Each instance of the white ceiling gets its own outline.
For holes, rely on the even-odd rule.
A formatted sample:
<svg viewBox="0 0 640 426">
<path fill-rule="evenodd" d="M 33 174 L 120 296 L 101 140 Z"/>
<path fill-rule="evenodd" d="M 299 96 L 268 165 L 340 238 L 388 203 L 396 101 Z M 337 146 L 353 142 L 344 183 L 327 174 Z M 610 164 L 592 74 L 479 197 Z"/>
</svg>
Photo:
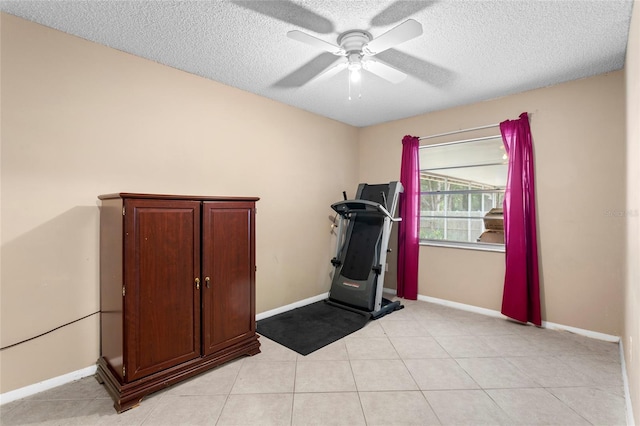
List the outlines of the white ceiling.
<svg viewBox="0 0 640 426">
<path fill-rule="evenodd" d="M 3 1 L 0 5 L 2 11 L 120 50 L 359 127 L 366 126 L 502 96 L 623 68 L 632 6 L 632 0 L 524 0 L 356 1 L 336 0 L 254 1 L 88 0 Z M 339 34 L 352 29 L 366 30 L 375 38 L 409 18 L 423 25 L 422 35 L 379 54 L 375 57 L 409 75 L 402 83 L 392 84 L 370 73 L 363 74 L 362 98 L 348 101 L 347 70 L 325 81 L 310 79 L 340 58 L 287 37 L 287 31 L 299 30 L 334 44 Z"/>
</svg>

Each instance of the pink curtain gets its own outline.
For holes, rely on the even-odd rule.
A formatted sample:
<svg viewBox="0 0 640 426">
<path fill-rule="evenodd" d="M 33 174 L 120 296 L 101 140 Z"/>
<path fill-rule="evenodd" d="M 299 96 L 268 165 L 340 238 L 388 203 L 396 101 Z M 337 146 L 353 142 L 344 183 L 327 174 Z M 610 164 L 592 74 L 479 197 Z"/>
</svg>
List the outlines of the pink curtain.
<svg viewBox="0 0 640 426">
<path fill-rule="evenodd" d="M 418 289 L 419 221 L 420 195 L 419 164 L 419 138 L 407 135 L 402 140 L 403 147 L 402 152 L 401 175 L 400 179 L 405 191 L 399 195 L 399 212 L 402 220 L 399 224 L 398 241 L 397 296 L 416 301 Z"/>
<path fill-rule="evenodd" d="M 534 181 L 534 167 L 532 141 L 527 112 L 521 114 L 519 120 L 508 120 L 501 123 L 500 127 L 505 148 L 509 157 L 507 183 L 503 207 L 505 236 L 506 266 L 502 307 L 501 311 L 504 315 L 522 322 L 530 322 L 541 327 L 541 320 L 536 220 Z"/>
</svg>

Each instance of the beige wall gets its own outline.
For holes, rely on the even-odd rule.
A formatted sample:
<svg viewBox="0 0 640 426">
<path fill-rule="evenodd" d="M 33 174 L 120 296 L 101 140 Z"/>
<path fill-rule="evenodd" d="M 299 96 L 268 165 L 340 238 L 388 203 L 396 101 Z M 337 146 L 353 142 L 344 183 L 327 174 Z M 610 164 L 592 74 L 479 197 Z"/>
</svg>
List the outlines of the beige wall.
<svg viewBox="0 0 640 426">
<path fill-rule="evenodd" d="M 116 192 L 258 196 L 257 235 L 257 312 L 262 312 L 328 291 L 332 246 L 329 217 L 331 203 L 341 198 L 342 190 L 357 186 L 357 129 L 306 112 L 3 14 L 2 19 L 2 122 L 2 197 L 1 346 L 5 347 L 98 311 L 98 194 Z M 98 355 L 99 319 L 98 314 L 27 343 L 2 351 L 0 394 L 95 364 Z"/>
<path fill-rule="evenodd" d="M 627 222 L 627 261 L 626 270 L 624 332 L 622 336 L 630 393 L 636 425 L 640 425 L 640 261 L 640 111 L 640 2 L 636 1 L 634 5 L 626 59 L 627 112 L 627 208 L 625 217 Z"/>
<path fill-rule="evenodd" d="M 501 122 L 506 119 L 515 119 L 524 111 L 530 112 L 535 157 L 543 320 L 617 336 L 621 335 L 623 323 L 621 313 L 624 307 L 625 223 L 618 213 L 625 210 L 625 87 L 624 72 L 620 71 L 480 103 L 459 107 L 365 128 L 360 131 L 360 180 L 381 181 L 399 179 L 401 140 L 405 134 L 424 136 Z M 422 246 L 420 254 L 419 294 L 500 311 L 504 271 L 504 255 L 500 253 Z M 475 134 L 499 134 L 498 128 Z M 428 140 L 429 143 L 443 142 L 442 138 Z M 476 135 L 465 132 L 464 139 Z"/>
</svg>

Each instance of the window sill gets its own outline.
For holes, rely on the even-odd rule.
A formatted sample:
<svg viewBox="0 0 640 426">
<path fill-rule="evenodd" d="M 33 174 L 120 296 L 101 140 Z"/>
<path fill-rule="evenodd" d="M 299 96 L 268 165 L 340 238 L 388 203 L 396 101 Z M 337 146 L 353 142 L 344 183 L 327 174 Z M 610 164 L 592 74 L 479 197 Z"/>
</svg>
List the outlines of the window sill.
<svg viewBox="0 0 640 426">
<path fill-rule="evenodd" d="M 475 243 L 454 242 L 448 241 L 421 240 L 419 243 L 422 246 L 441 247 L 472 250 L 481 251 L 499 252 L 503 253 L 505 252 L 505 248 L 504 244 Z"/>
</svg>

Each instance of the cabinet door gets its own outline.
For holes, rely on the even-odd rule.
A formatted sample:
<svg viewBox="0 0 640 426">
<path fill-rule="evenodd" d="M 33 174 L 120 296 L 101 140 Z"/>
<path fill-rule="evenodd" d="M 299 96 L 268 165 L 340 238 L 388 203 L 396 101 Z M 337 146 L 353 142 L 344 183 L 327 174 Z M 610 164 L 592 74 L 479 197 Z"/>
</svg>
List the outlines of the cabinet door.
<svg viewBox="0 0 640 426">
<path fill-rule="evenodd" d="M 203 275 L 205 279 L 205 286 L 203 290 L 203 345 L 206 356 L 255 334 L 255 310 L 254 207 L 253 202 L 206 202 L 203 211 Z"/>
<path fill-rule="evenodd" d="M 125 304 L 125 380 L 129 382 L 200 356 L 200 290 L 196 288 L 195 279 L 199 278 L 200 264 L 200 201 L 151 200 L 129 199 L 125 201 Z"/>
</svg>

